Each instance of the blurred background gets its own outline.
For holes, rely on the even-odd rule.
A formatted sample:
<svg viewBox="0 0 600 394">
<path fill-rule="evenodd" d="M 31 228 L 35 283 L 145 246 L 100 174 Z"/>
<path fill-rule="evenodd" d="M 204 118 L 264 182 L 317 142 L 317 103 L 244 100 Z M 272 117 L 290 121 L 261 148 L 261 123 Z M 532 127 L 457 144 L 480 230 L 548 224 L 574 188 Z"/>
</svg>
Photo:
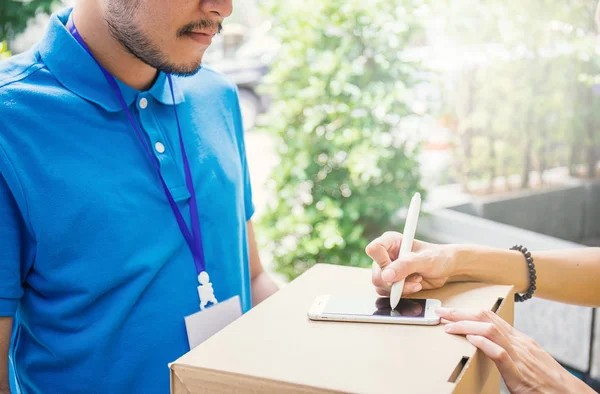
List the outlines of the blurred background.
<svg viewBox="0 0 600 394">
<path fill-rule="evenodd" d="M 425 196 L 425 209 L 418 226 L 419 238 L 435 242 L 476 243 L 506 248 L 521 243 L 534 250 L 600 246 L 600 69 L 599 32 L 594 20 L 596 0 L 541 0 L 525 2 L 514 0 L 234 0 L 234 14 L 225 22 L 222 34 L 216 37 L 203 63 L 227 75 L 238 86 L 246 134 L 246 145 L 257 212 L 255 217 L 262 259 L 282 286 L 318 262 L 369 267 L 371 262 L 363 251 L 369 241 L 384 231 L 402 229 L 404 210 L 417 190 Z M 596 310 L 534 299 L 516 307 L 515 326 L 530 335 L 577 376 L 600 389 L 600 322 Z M 42 35 L 51 12 L 73 1 L 32 0 L 28 1 L 0 0 L 0 58 L 29 50 Z"/>
</svg>

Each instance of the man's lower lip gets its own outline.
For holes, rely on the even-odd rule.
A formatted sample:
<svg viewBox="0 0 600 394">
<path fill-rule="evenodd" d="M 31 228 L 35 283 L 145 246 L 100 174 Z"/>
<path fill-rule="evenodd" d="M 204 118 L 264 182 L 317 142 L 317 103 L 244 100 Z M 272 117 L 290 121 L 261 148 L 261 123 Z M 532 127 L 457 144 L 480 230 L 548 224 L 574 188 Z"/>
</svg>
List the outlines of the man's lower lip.
<svg viewBox="0 0 600 394">
<path fill-rule="evenodd" d="M 207 34 L 197 33 L 189 32 L 191 33 L 187 33 L 192 39 L 199 43 L 206 45 L 210 45 L 212 42 L 212 36 Z"/>
</svg>

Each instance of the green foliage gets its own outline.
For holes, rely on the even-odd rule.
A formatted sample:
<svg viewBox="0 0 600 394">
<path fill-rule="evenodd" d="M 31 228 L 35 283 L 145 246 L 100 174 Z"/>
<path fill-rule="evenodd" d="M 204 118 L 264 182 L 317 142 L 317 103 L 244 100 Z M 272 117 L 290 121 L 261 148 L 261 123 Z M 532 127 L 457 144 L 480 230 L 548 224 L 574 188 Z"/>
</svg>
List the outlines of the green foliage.
<svg viewBox="0 0 600 394">
<path fill-rule="evenodd" d="M 53 6 L 58 3 L 58 0 L 0 0 L 0 42 L 14 38 L 18 34 L 25 30 L 29 20 L 39 13 L 51 13 Z"/>
<path fill-rule="evenodd" d="M 11 54 L 6 43 L 7 42 L 0 42 L 0 61 L 7 58 L 11 56 Z"/>
<path fill-rule="evenodd" d="M 392 222 L 399 207 L 406 206 L 416 190 L 423 193 L 416 159 L 417 148 L 404 140 L 398 127 L 399 119 L 412 113 L 408 104 L 411 100 L 412 87 L 419 82 L 417 73 L 422 67 L 403 58 L 401 50 L 420 37 L 420 14 L 426 10 L 418 0 L 404 0 L 391 2 L 387 0 L 304 0 L 300 1 L 272 1 L 269 12 L 282 46 L 277 60 L 266 80 L 265 91 L 274 99 L 263 127 L 276 138 L 280 162 L 267 186 L 271 196 L 267 211 L 258 223 L 265 246 L 274 257 L 277 271 L 292 279 L 317 262 L 356 266 L 369 266 L 371 262 L 364 250 L 369 241 L 386 230 L 402 228 Z"/>
<path fill-rule="evenodd" d="M 588 176 L 595 176 L 594 166 L 598 159 L 595 153 L 600 145 L 599 133 L 600 115 L 595 109 L 599 103 L 598 87 L 599 61 L 595 52 L 597 35 L 594 16 L 596 2 L 584 0 L 563 1 L 559 0 L 546 0 L 542 2 L 461 0 L 438 2 L 438 12 L 447 16 L 446 32 L 450 41 L 472 49 L 475 55 L 486 60 L 467 67 L 466 71 L 447 86 L 446 104 L 456 120 L 457 141 L 455 175 L 466 187 L 472 181 L 488 181 L 492 190 L 491 180 L 496 176 L 521 174 L 521 188 L 529 187 L 529 171 L 537 170 L 542 175 L 548 168 L 586 164 Z"/>
</svg>

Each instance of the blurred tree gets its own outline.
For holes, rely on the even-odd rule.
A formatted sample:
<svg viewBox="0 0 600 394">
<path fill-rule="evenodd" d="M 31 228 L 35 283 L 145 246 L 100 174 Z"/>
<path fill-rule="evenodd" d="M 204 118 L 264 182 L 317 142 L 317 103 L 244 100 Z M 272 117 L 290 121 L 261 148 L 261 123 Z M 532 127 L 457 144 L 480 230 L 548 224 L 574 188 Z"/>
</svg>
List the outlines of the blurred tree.
<svg viewBox="0 0 600 394">
<path fill-rule="evenodd" d="M 10 40 L 26 29 L 28 21 L 39 13 L 51 13 L 53 5 L 58 4 L 60 0 L 30 0 L 26 1 L 20 0 L 0 0 L 0 42 Z"/>
<path fill-rule="evenodd" d="M 367 2 L 360 0 L 304 0 L 269 3 L 269 13 L 272 17 L 276 35 L 283 44 L 278 58 L 266 80 L 265 92 L 274 98 L 263 129 L 276 136 L 280 162 L 267 186 L 272 196 L 266 212 L 259 222 L 261 229 L 258 233 L 267 241 L 264 246 L 273 255 L 277 271 L 292 279 L 317 262 L 368 267 L 371 263 L 364 250 L 369 241 L 386 230 L 402 228 L 392 224 L 399 208 L 406 206 L 415 192 L 422 191 L 415 147 L 400 136 L 399 122 L 402 117 L 413 113 L 410 108 L 412 87 L 419 82 L 420 65 L 403 58 L 402 50 L 419 37 L 421 19 L 426 9 L 419 0 L 374 0 Z"/>
<path fill-rule="evenodd" d="M 445 16 L 447 39 L 459 48 L 466 48 L 475 60 L 463 67 L 467 70 L 454 83 L 446 86 L 448 109 L 458 120 L 455 168 L 456 176 L 467 189 L 473 181 L 489 181 L 487 191 L 494 191 L 493 179 L 498 175 L 520 175 L 520 188 L 530 187 L 530 171 L 537 170 L 542 181 L 545 171 L 552 167 L 570 165 L 574 173 L 578 164 L 585 162 L 588 176 L 595 176 L 599 141 L 598 130 L 600 114 L 594 109 L 598 101 L 598 61 L 595 55 L 596 28 L 594 22 L 595 3 L 583 0 L 568 1 L 550 0 L 524 3 L 516 0 L 453 0 L 437 3 L 436 12 Z"/>
</svg>

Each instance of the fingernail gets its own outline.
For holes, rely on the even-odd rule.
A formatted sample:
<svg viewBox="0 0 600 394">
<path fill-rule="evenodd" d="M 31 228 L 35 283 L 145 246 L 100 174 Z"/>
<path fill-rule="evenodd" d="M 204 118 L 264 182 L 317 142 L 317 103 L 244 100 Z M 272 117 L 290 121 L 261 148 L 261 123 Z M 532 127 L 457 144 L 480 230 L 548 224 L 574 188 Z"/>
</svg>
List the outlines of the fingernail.
<svg viewBox="0 0 600 394">
<path fill-rule="evenodd" d="M 450 323 L 448 324 L 446 324 L 444 328 L 445 332 L 450 333 L 453 329 L 453 327 L 454 325 Z"/>
<path fill-rule="evenodd" d="M 442 315 L 446 313 L 448 309 L 440 307 L 438 308 L 437 308 L 433 311 L 438 315 Z"/>
<path fill-rule="evenodd" d="M 421 283 L 423 279 L 421 276 L 417 276 L 416 278 L 416 282 L 419 283 Z"/>
<path fill-rule="evenodd" d="M 387 282 L 391 282 L 396 278 L 396 274 L 394 270 L 389 268 L 386 268 L 382 273 L 382 279 Z"/>
</svg>

